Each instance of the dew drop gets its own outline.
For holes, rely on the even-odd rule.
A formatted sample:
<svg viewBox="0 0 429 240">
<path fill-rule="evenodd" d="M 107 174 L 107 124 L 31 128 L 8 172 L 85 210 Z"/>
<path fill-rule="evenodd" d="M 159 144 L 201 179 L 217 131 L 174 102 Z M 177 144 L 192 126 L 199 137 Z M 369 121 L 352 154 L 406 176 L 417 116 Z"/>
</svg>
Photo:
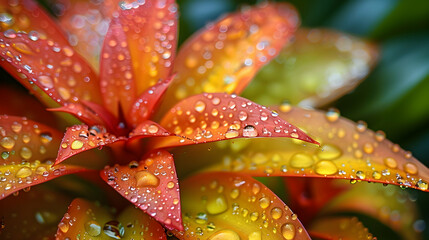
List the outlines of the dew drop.
<svg viewBox="0 0 429 240">
<path fill-rule="evenodd" d="M 211 235 L 208 239 L 209 240 L 240 240 L 240 236 L 234 231 L 226 229 L 218 231 L 217 232 Z"/>
<path fill-rule="evenodd" d="M 239 136 L 239 131 L 233 128 L 229 128 L 225 134 L 225 137 L 228 138 L 234 138 Z"/>
<path fill-rule="evenodd" d="M 376 141 L 380 142 L 384 140 L 386 136 L 384 132 L 380 130 L 378 131 L 376 131 L 374 137 L 376 140 Z"/>
<path fill-rule="evenodd" d="M 391 168 L 395 168 L 397 167 L 397 163 L 395 159 L 390 157 L 384 159 L 384 163 L 387 167 Z"/>
<path fill-rule="evenodd" d="M 283 212 L 281 208 L 275 207 L 271 209 L 270 213 L 272 217 L 272 218 L 276 220 L 281 218 L 283 214 Z"/>
<path fill-rule="evenodd" d="M 283 101 L 280 106 L 279 108 L 281 112 L 282 112 L 286 113 L 291 111 L 292 107 L 289 101 Z"/>
<path fill-rule="evenodd" d="M 43 144 L 47 144 L 51 142 L 52 140 L 52 135 L 48 132 L 42 132 L 40 135 L 40 139 Z"/>
<path fill-rule="evenodd" d="M 16 122 L 14 123 L 13 123 L 11 127 L 13 132 L 18 133 L 22 130 L 22 124 Z"/>
<path fill-rule="evenodd" d="M 204 102 L 202 101 L 198 101 L 196 102 L 194 107 L 196 111 L 202 113 L 205 109 L 206 106 Z"/>
<path fill-rule="evenodd" d="M 372 175 L 373 178 L 377 180 L 381 179 L 381 173 L 377 171 L 374 171 Z"/>
<path fill-rule="evenodd" d="M 364 132 L 367 128 L 367 123 L 363 121 L 358 121 L 356 126 L 356 130 L 359 132 Z"/>
<path fill-rule="evenodd" d="M 260 117 L 261 121 L 266 121 L 268 119 L 268 115 L 264 112 L 262 112 Z"/>
<path fill-rule="evenodd" d="M 362 180 L 363 178 L 364 180 L 366 176 L 364 172 L 362 171 L 357 171 L 356 173 L 356 177 L 357 177 Z"/>
<path fill-rule="evenodd" d="M 424 191 L 426 191 L 428 188 L 428 183 L 425 182 L 421 180 L 419 180 L 418 182 L 417 180 L 416 186 L 420 189 Z"/>
<path fill-rule="evenodd" d="M 240 193 L 239 189 L 232 189 L 230 193 L 230 197 L 233 199 L 237 199 L 239 197 Z"/>
<path fill-rule="evenodd" d="M 60 222 L 58 225 L 58 227 L 63 233 L 67 233 L 69 229 L 69 225 L 68 224 L 64 222 Z"/>
<path fill-rule="evenodd" d="M 297 153 L 293 155 L 290 160 L 290 165 L 295 168 L 307 168 L 312 166 L 314 162 L 313 158 L 309 155 L 305 153 Z"/>
<path fill-rule="evenodd" d="M 22 147 L 20 151 L 20 156 L 25 159 L 27 160 L 31 158 L 32 156 L 32 152 L 30 148 L 26 147 Z"/>
<path fill-rule="evenodd" d="M 215 198 L 207 202 L 206 209 L 208 213 L 214 215 L 219 214 L 225 212 L 228 208 L 227 201 L 225 197 L 226 196 L 220 195 Z"/>
<path fill-rule="evenodd" d="M 332 161 L 328 160 L 320 160 L 315 166 L 315 172 L 320 175 L 332 175 L 336 174 L 338 170 L 336 166 Z"/>
<path fill-rule="evenodd" d="M 37 77 L 39 82 L 40 82 L 43 87 L 48 88 L 53 88 L 53 81 L 51 77 L 49 76 L 43 76 L 45 75 Z"/>
<path fill-rule="evenodd" d="M 105 224 L 103 227 L 103 232 L 108 236 L 115 239 L 120 239 L 124 236 L 125 230 L 125 229 L 121 223 L 117 221 L 113 220 L 106 223 Z"/>
<path fill-rule="evenodd" d="M 167 183 L 167 187 L 170 189 L 174 188 L 175 184 L 175 183 L 171 181 Z"/>
<path fill-rule="evenodd" d="M 135 175 L 136 183 L 137 187 L 156 187 L 158 186 L 160 181 L 158 177 L 157 177 L 153 174 L 145 170 L 141 171 L 138 171 Z"/>
<path fill-rule="evenodd" d="M 253 232 L 249 234 L 248 239 L 249 240 L 262 240 L 262 232 L 260 231 L 255 231 L 257 232 Z"/>
<path fill-rule="evenodd" d="M 287 223 L 281 226 L 281 232 L 284 238 L 288 240 L 291 240 L 295 238 L 295 228 L 293 224 Z"/>
<path fill-rule="evenodd" d="M 158 132 L 159 130 L 159 129 L 156 125 L 152 124 L 150 126 L 149 124 L 148 131 L 149 133 L 154 134 Z"/>
<path fill-rule="evenodd" d="M 248 125 L 244 127 L 243 132 L 243 136 L 246 137 L 254 137 L 258 136 L 258 133 L 255 127 L 251 125 Z"/>
<path fill-rule="evenodd" d="M 239 120 L 244 121 L 248 118 L 248 116 L 246 112 L 244 111 L 240 111 L 239 115 L 237 116 L 239 116 Z"/>
<path fill-rule="evenodd" d="M 266 197 L 263 197 L 259 199 L 259 204 L 261 208 L 266 209 L 268 206 L 269 208 L 270 203 L 271 203 L 270 199 Z"/>
<path fill-rule="evenodd" d="M 82 141 L 78 140 L 74 140 L 71 145 L 71 149 L 76 150 L 77 150 L 82 148 L 84 144 Z"/>
<path fill-rule="evenodd" d="M 409 162 L 405 164 L 404 167 L 405 172 L 406 172 L 410 174 L 414 175 L 418 173 L 418 169 L 416 165 L 413 163 Z"/>
<path fill-rule="evenodd" d="M 9 137 L 3 137 L 0 141 L 0 145 L 5 148 L 10 150 L 11 149 L 15 146 L 15 140 L 13 138 Z"/>
<path fill-rule="evenodd" d="M 101 234 L 101 227 L 99 223 L 96 221 L 92 220 L 87 222 L 84 224 L 85 231 L 91 236 L 95 237 Z"/>
<path fill-rule="evenodd" d="M 319 148 L 317 152 L 317 156 L 321 159 L 332 160 L 337 158 L 341 156 L 342 154 L 341 150 L 336 146 L 331 144 L 324 144 Z"/>
<path fill-rule="evenodd" d="M 330 122 L 335 122 L 339 119 L 340 115 L 340 113 L 338 109 L 334 108 L 330 108 L 326 113 L 325 115 L 326 119 Z"/>
<path fill-rule="evenodd" d="M 15 176 L 18 178 L 25 178 L 31 176 L 33 172 L 32 171 L 29 167 L 23 167 L 21 168 L 17 171 Z"/>
</svg>

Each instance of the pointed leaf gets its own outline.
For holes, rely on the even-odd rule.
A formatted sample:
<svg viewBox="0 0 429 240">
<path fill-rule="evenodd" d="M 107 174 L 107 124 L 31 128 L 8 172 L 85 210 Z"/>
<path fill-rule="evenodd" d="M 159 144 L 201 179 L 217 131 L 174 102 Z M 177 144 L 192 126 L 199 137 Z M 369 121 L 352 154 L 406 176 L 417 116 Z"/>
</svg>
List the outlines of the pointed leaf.
<svg viewBox="0 0 429 240">
<path fill-rule="evenodd" d="M 182 137 L 178 142 L 178 138 L 169 138 L 156 145 L 158 147 L 202 143 L 242 137 L 246 138 L 251 137 L 288 137 L 305 141 L 312 143 L 317 143 L 300 130 L 279 117 L 277 113 L 267 109 L 267 108 L 235 95 L 230 95 L 222 93 L 205 93 L 190 97 L 180 102 L 169 111 L 162 119 L 161 124 L 169 131 Z"/>
<path fill-rule="evenodd" d="M 415 231 L 413 225 L 419 218 L 419 211 L 412 196 L 409 192 L 393 186 L 384 186 L 377 184 L 359 183 L 350 188 L 351 189 L 337 197 L 323 208 L 320 214 L 325 215 L 347 213 L 358 213 L 373 217 L 381 222 L 395 231 L 405 239 L 419 239 L 419 233 Z"/>
<path fill-rule="evenodd" d="M 173 232 L 180 239 L 296 239 L 310 239 L 307 233 L 295 214 L 273 193 L 263 185 L 250 177 L 232 173 L 217 172 L 197 175 L 187 179 L 181 184 L 183 213 L 185 232 Z"/>
<path fill-rule="evenodd" d="M 3 239 L 52 239 L 57 229 L 57 225 L 66 210 L 69 203 L 72 199 L 63 193 L 53 190 L 42 185 L 32 188 L 28 193 L 27 191 L 21 192 L 16 196 L 11 196 L 0 201 L 1 216 L 0 222 L 5 225 L 1 225 L 0 238 Z"/>
<path fill-rule="evenodd" d="M 122 10 L 118 17 L 125 33 L 127 40 L 127 44 L 131 53 L 137 89 L 137 95 L 139 95 L 149 87 L 155 85 L 159 79 L 167 79 L 170 75 L 172 65 L 176 50 L 177 20 L 177 6 L 174 0 L 156 0 L 152 1 L 145 1 L 130 3 L 123 3 L 121 6 Z"/>
<path fill-rule="evenodd" d="M 103 125 L 104 123 L 102 119 L 98 116 L 98 114 L 82 104 L 78 103 L 68 103 L 58 108 L 54 108 L 48 109 L 48 111 L 59 112 L 63 112 L 68 113 L 74 116 L 80 120 L 80 121 L 85 123 L 89 125 Z"/>
<path fill-rule="evenodd" d="M 0 32 L 8 32 L 13 35 L 14 32 L 26 32 L 34 39 L 50 39 L 62 44 L 67 44 L 67 40 L 63 32 L 47 13 L 42 8 L 38 6 L 37 1 L 29 0 L 20 0 L 11 2 L 11 1 L 2 0 L 0 4 L 0 10 L 2 13 L 2 23 L 0 27 Z"/>
<path fill-rule="evenodd" d="M 313 223 L 309 231 L 310 235 L 314 238 L 321 239 L 331 239 L 354 240 L 376 240 L 377 238 L 373 236 L 363 224 L 355 217 L 351 218 L 345 217 L 326 217 L 320 219 Z"/>
<path fill-rule="evenodd" d="M 149 120 L 146 120 L 142 122 L 135 128 L 133 130 L 129 135 L 130 139 L 158 136 L 167 136 L 172 135 L 171 133 L 166 130 L 161 126 L 158 124 Z"/>
<path fill-rule="evenodd" d="M 127 119 L 130 125 L 134 127 L 138 125 L 145 120 L 149 119 L 155 111 L 157 107 L 165 92 L 169 86 L 171 81 L 175 75 L 173 75 L 162 81 L 162 80 L 157 83 L 153 86 L 149 88 L 145 91 L 135 100 L 133 105 L 128 114 Z"/>
<path fill-rule="evenodd" d="M 126 114 L 129 110 L 136 97 L 135 82 L 131 57 L 125 33 L 121 24 L 118 19 L 114 18 L 111 23 L 103 44 L 101 61 L 100 64 L 100 89 L 103 96 L 104 104 L 108 110 L 116 116 L 118 117 L 119 105 Z"/>
<path fill-rule="evenodd" d="M 113 167 L 107 167 L 99 173 L 103 179 L 123 196 L 131 202 L 163 224 L 167 229 L 174 229 L 183 230 L 181 214 L 179 187 L 172 155 L 165 151 L 159 150 L 151 153 L 139 162 L 132 161 L 128 166 L 122 166 L 116 165 Z"/>
<path fill-rule="evenodd" d="M 292 6 L 284 3 L 269 4 L 265 3 L 252 8 L 245 8 L 241 12 L 229 15 L 215 23 L 210 24 L 204 29 L 189 39 L 181 48 L 176 59 L 174 70 L 178 74 L 167 94 L 169 106 L 180 100 L 192 95 L 204 92 L 215 92 L 240 93 L 261 67 L 272 59 L 292 36 L 298 24 L 299 20 L 296 12 Z"/>
<path fill-rule="evenodd" d="M 58 225 L 58 230 L 56 236 L 57 239 L 101 239 L 105 240 L 112 239 L 138 239 L 142 238 L 147 239 L 166 239 L 166 238 L 163 228 L 154 220 L 142 212 L 131 207 L 126 208 L 118 217 L 116 221 L 113 215 L 113 211 L 96 203 L 94 203 L 81 199 L 75 199 L 70 205 L 68 211 Z"/>
<path fill-rule="evenodd" d="M 419 189 L 423 191 L 428 191 L 429 169 L 413 157 L 410 153 L 403 150 L 397 145 L 386 139 L 384 133 L 380 131 L 374 132 L 366 128 L 366 125 L 362 122 L 355 123 L 339 116 L 339 113 L 333 110 L 326 112 L 296 108 L 289 105 L 283 105 L 272 110 L 278 110 L 279 116 L 289 121 L 302 129 L 321 143 L 321 147 L 314 146 L 288 139 L 268 139 L 236 140 L 222 143 L 183 148 L 173 152 L 176 162 L 184 162 L 197 151 L 200 158 L 205 160 L 199 166 L 210 163 L 215 164 L 205 170 L 218 170 L 237 171 L 255 176 L 306 176 L 348 179 L 393 184 Z"/>
<path fill-rule="evenodd" d="M 58 164 L 70 157 L 79 153 L 92 149 L 97 148 L 101 149 L 102 147 L 117 142 L 127 140 L 123 137 L 117 137 L 107 132 L 105 128 L 101 126 L 93 126 L 90 128 L 85 125 L 75 125 L 67 129 L 63 139 L 62 138 L 61 146 L 58 151 L 58 154 L 54 164 Z"/>
<path fill-rule="evenodd" d="M 34 84 L 46 93 L 54 100 L 62 105 L 68 102 L 77 102 L 84 100 L 100 103 L 101 98 L 98 89 L 98 82 L 97 77 L 88 65 L 69 45 L 42 39 L 33 40 L 31 36 L 23 33 L 11 33 L 5 32 L 0 35 L 1 58 L 0 65 L 4 68 L 26 87 L 32 90 L 31 85 Z"/>
<path fill-rule="evenodd" d="M 293 42 L 283 49 L 277 58 L 262 69 L 244 92 L 242 96 L 264 105 L 278 104 L 285 100 L 289 101 L 293 104 L 297 104 L 305 106 L 322 106 L 337 99 L 353 89 L 368 75 L 370 70 L 376 62 L 378 57 L 378 50 L 373 44 L 343 33 L 325 29 L 299 29 L 296 34 Z"/>
</svg>

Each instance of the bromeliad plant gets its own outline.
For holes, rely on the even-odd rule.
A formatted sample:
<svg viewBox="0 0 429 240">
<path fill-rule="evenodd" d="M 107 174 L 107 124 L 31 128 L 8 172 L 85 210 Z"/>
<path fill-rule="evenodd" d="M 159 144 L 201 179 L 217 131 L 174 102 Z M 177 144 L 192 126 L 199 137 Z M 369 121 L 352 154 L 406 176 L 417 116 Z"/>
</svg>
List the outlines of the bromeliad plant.
<svg viewBox="0 0 429 240">
<path fill-rule="evenodd" d="M 268 108 L 239 96 L 258 70 L 281 52 L 277 60 L 291 59 L 298 55 L 311 59 L 312 49 L 330 49 L 336 40 L 339 50 L 355 64 L 353 71 L 346 72 L 339 78 L 352 80 L 349 86 L 337 84 L 309 96 L 300 96 L 301 100 L 314 103 L 330 101 L 356 85 L 375 60 L 376 51 L 371 45 L 350 37 L 325 30 L 298 30 L 294 43 L 284 48 L 295 34 L 299 21 L 295 10 L 288 4 L 261 4 L 227 16 L 197 33 L 183 45 L 176 55 L 177 23 L 177 4 L 172 0 L 139 1 L 128 3 L 111 0 L 95 5 L 89 2 L 71 2 L 59 19 L 61 27 L 31 0 L 1 2 L 1 66 L 54 111 L 69 113 L 85 124 L 68 127 L 64 135 L 56 129 L 25 118 L 6 115 L 0 117 L 0 126 L 2 159 L 0 181 L 2 213 L 14 198 L 8 196 L 31 186 L 68 174 L 88 171 L 88 162 L 100 162 L 100 156 L 84 154 L 88 150 L 110 146 L 109 166 L 100 170 L 101 178 L 138 208 L 128 207 L 120 213 L 80 198 L 73 200 L 59 224 L 55 237 L 59 239 L 166 239 L 162 225 L 180 239 L 310 239 L 309 234 L 321 238 L 360 236 L 369 240 L 373 236 L 355 219 L 332 217 L 317 221 L 306 231 L 307 226 L 326 203 L 339 193 L 356 194 L 356 190 L 333 180 L 326 181 L 286 178 L 293 204 L 299 212 L 306 229 L 294 213 L 271 191 L 251 176 L 267 176 L 310 177 L 378 182 L 403 186 L 427 191 L 428 169 L 396 145 L 385 139 L 382 132 L 371 132 L 364 123 L 356 124 L 340 117 L 337 111 L 331 110 L 325 113 L 293 107 L 288 103 Z M 70 197 L 48 188 L 29 191 L 15 201 L 31 201 L 25 214 L 3 214 L 4 233 L 0 233 L 6 238 L 28 238 L 52 236 L 51 227 L 61 212 L 48 210 L 53 203 L 70 202 Z M 279 86 L 272 82 L 258 83 L 243 94 L 253 99 L 258 88 L 265 88 L 269 92 Z M 396 224 L 385 223 L 408 236 L 409 219 Z M 194 168 L 204 172 L 178 182 L 176 167 L 183 176 Z M 342 204 L 341 198 L 335 206 L 359 210 L 362 205 Z M 358 189 L 369 197 L 373 188 Z M 87 25 L 80 17 L 86 14 L 91 21 Z M 26 218 L 25 228 L 15 223 Z M 73 182 L 67 182 L 65 188 L 74 188 Z M 66 164 L 69 158 L 73 162 L 81 164 Z M 283 94 L 276 92 L 271 99 Z M 5 106 L 5 113 L 13 113 Z M 404 217 L 409 209 L 402 209 Z M 62 30 L 69 32 L 68 39 Z"/>
</svg>

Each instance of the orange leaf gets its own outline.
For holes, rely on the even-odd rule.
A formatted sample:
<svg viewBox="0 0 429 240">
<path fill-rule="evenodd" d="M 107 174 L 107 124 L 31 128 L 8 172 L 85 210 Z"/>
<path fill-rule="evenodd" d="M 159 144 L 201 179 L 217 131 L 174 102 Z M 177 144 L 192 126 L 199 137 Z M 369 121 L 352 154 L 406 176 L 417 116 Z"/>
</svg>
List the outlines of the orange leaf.
<svg viewBox="0 0 429 240">
<path fill-rule="evenodd" d="M 136 81 L 137 95 L 139 95 L 149 87 L 155 85 L 159 79 L 167 79 L 170 75 L 172 65 L 176 50 L 177 20 L 177 6 L 174 0 L 156 0 L 152 1 L 146 1 L 130 3 L 123 3 L 118 19 L 122 25 L 125 33 L 134 69 L 134 77 Z"/>
<path fill-rule="evenodd" d="M 76 103 L 68 103 L 58 108 L 53 108 L 47 109 L 48 111 L 57 112 L 63 112 L 68 113 L 74 116 L 80 120 L 81 121 L 89 125 L 103 125 L 104 121 L 98 116 L 97 112 L 93 111 L 87 107 L 82 104 Z"/>
<path fill-rule="evenodd" d="M 165 92 L 169 86 L 171 81 L 174 77 L 174 75 L 169 77 L 165 80 L 160 81 L 153 86 L 144 91 L 134 102 L 127 116 L 127 120 L 132 127 L 135 127 L 142 122 L 150 118 L 155 111 L 159 103 Z"/>
<path fill-rule="evenodd" d="M 124 113 L 128 113 L 136 97 L 135 82 L 132 66 L 131 55 L 128 46 L 127 40 L 122 26 L 118 19 L 114 18 L 111 23 L 104 42 L 101 56 L 100 83 L 100 87 L 104 102 L 104 106 L 112 113 L 117 117 L 120 106 Z"/>
<path fill-rule="evenodd" d="M 176 59 L 174 70 L 178 74 L 167 94 L 169 106 L 180 100 L 192 95 L 204 92 L 215 92 L 240 93 L 262 66 L 270 61 L 290 39 L 297 27 L 299 21 L 296 11 L 290 4 L 281 3 L 265 4 L 254 7 L 245 8 L 238 13 L 228 15 L 224 18 L 215 23 L 210 24 L 204 29 L 189 39 L 181 48 Z"/>
<path fill-rule="evenodd" d="M 399 185 L 419 189 L 423 191 L 428 191 L 429 169 L 413 157 L 410 153 L 403 150 L 397 145 L 387 140 L 382 132 L 374 132 L 368 129 L 363 122 L 355 123 L 340 117 L 338 112 L 332 110 L 326 112 L 296 108 L 289 105 L 283 105 L 278 108 L 271 108 L 278 111 L 280 117 L 286 119 L 312 136 L 322 144 L 319 148 L 315 146 L 289 139 L 265 139 L 237 140 L 221 143 L 183 148 L 173 151 L 176 161 L 180 162 L 190 158 L 188 154 L 194 154 L 197 150 L 201 159 L 215 164 L 205 170 L 216 170 L 236 171 L 254 176 L 299 176 L 348 179 L 354 181 L 368 181 Z"/>
<path fill-rule="evenodd" d="M 183 230 L 181 215 L 179 188 L 172 155 L 165 151 L 161 150 L 150 153 L 138 163 L 134 161 L 130 162 L 128 166 L 122 166 L 116 165 L 113 167 L 107 167 L 99 173 L 103 179 L 123 196 L 131 202 L 163 224 L 166 228 Z"/>
<path fill-rule="evenodd" d="M 161 123 L 167 130 L 183 137 L 179 142 L 177 138 L 169 138 L 158 143 L 157 147 L 192 144 L 209 142 L 242 137 L 246 138 L 259 137 L 288 137 L 305 141 L 312 143 L 317 143 L 300 130 L 279 117 L 277 113 L 267 109 L 267 108 L 235 95 L 230 95 L 222 93 L 205 93 L 190 97 L 180 102 L 169 111 L 162 119 Z"/>
<path fill-rule="evenodd" d="M 356 218 L 338 217 L 324 217 L 313 223 L 309 231 L 310 235 L 314 238 L 321 239 L 331 239 L 354 240 L 375 240 L 378 239 L 368 232 L 368 229 Z"/>
<path fill-rule="evenodd" d="M 6 34 L 14 34 L 14 32 L 27 32 L 32 39 L 54 39 L 61 44 L 67 44 L 67 39 L 63 32 L 47 13 L 43 9 L 39 7 L 36 1 L 30 0 L 20 0 L 12 2 L 4 0 L 2 0 L 0 4 L 0 10 L 4 17 L 0 26 L 0 31 Z"/>
<path fill-rule="evenodd" d="M 214 172 L 197 175 L 187 179 L 181 184 L 182 194 L 182 211 L 184 222 L 185 232 L 174 231 L 173 233 L 180 239 L 227 239 L 231 240 L 246 239 L 310 239 L 307 233 L 295 214 L 272 192 L 266 187 L 249 176 L 240 175 L 232 173 L 220 172 Z"/>
<path fill-rule="evenodd" d="M 110 209 L 101 206 L 79 198 L 74 200 L 70 205 L 68 211 L 58 225 L 58 230 L 56 236 L 57 239 L 129 239 L 138 239 L 142 238 L 147 239 L 166 239 L 166 238 L 163 228 L 158 223 L 148 216 L 137 210 L 132 207 L 127 208 L 115 219 Z"/>
<path fill-rule="evenodd" d="M 263 105 L 269 105 L 278 104 L 287 99 L 292 105 L 310 106 L 314 107 L 326 105 L 354 89 L 368 74 L 377 61 L 379 51 L 375 45 L 362 39 L 344 33 L 326 29 L 300 29 L 296 32 L 293 42 L 283 49 L 278 56 L 260 71 L 242 94 L 242 96 Z"/>
<path fill-rule="evenodd" d="M 420 239 L 419 233 L 415 231 L 413 225 L 419 218 L 419 213 L 415 202 L 409 192 L 393 186 L 384 186 L 377 184 L 359 183 L 361 184 L 356 184 L 347 191 L 335 198 L 324 207 L 319 213 L 323 215 L 332 215 L 344 213 L 357 213 L 371 216 L 392 229 L 402 236 L 403 239 Z M 351 185 L 348 183 L 343 183 L 343 185 Z"/>
<path fill-rule="evenodd" d="M 42 90 L 54 100 L 62 105 L 68 102 L 77 102 L 84 100 L 100 103 L 101 98 L 98 89 L 98 80 L 96 75 L 83 59 L 67 44 L 63 44 L 59 42 L 54 42 L 50 40 L 33 40 L 30 35 L 23 33 L 12 33 L 4 32 L 0 37 L 1 56 L 3 59 L 0 64 L 4 68 L 26 87 L 32 90 L 32 83 Z M 37 97 L 42 98 L 39 94 Z"/>
<path fill-rule="evenodd" d="M 135 128 L 133 130 L 129 135 L 130 138 L 139 138 L 155 136 L 167 136 L 172 135 L 171 133 L 166 130 L 158 124 L 149 120 L 144 120 L 146 121 L 143 121 Z"/>
<path fill-rule="evenodd" d="M 11 196 L 0 201 L 1 216 L 0 221 L 5 225 L 0 225 L 0 239 L 54 239 L 53 237 L 57 229 L 57 225 L 66 210 L 69 203 L 72 199 L 64 194 L 41 185 L 33 188 L 29 192 L 23 191 L 17 196 Z"/>
<path fill-rule="evenodd" d="M 100 149 L 104 146 L 120 141 L 124 141 L 127 139 L 124 137 L 117 137 L 113 135 L 108 133 L 104 127 L 100 126 L 93 126 L 90 128 L 85 125 L 75 125 L 67 129 L 63 139 L 61 143 L 61 147 L 59 148 L 57 157 L 54 164 L 58 164 L 70 157 L 77 154 L 91 149 L 98 148 Z"/>
</svg>

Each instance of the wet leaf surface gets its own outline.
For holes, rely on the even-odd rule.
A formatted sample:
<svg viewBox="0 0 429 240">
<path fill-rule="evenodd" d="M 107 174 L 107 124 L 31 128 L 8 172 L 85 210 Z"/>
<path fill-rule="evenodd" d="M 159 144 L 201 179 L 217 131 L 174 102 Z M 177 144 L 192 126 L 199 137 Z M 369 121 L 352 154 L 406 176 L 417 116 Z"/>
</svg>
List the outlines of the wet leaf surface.
<svg viewBox="0 0 429 240">
<path fill-rule="evenodd" d="M 332 30 L 324 29 L 301 29 L 296 32 L 294 41 L 284 48 L 275 59 L 262 69 L 242 94 L 244 97 L 264 105 L 278 104 L 286 100 L 293 104 L 316 107 L 325 105 L 337 99 L 355 88 L 367 75 L 378 59 L 378 51 L 375 45 L 353 36 Z"/>
<path fill-rule="evenodd" d="M 378 239 L 368 232 L 368 229 L 355 217 L 350 218 L 344 217 L 326 217 L 321 219 L 314 222 L 309 230 L 311 236 L 316 239 L 331 239 L 354 240 L 375 240 Z"/>
<path fill-rule="evenodd" d="M 197 33 L 182 45 L 175 62 L 174 72 L 179 73 L 167 93 L 167 105 L 171 106 L 176 102 L 190 96 L 204 92 L 217 92 L 240 93 L 260 68 L 276 55 L 293 34 L 299 22 L 297 14 L 292 6 L 284 3 L 272 4 L 262 4 L 254 7 L 244 8 L 241 12 L 228 15 L 217 22 L 208 24 L 204 29 Z"/>
<path fill-rule="evenodd" d="M 228 139 L 239 138 L 272 137 L 286 137 L 303 140 L 312 143 L 317 143 L 303 132 L 294 126 L 279 117 L 277 112 L 272 111 L 263 106 L 254 103 L 246 99 L 234 95 L 230 95 L 222 93 L 205 93 L 190 97 L 180 102 L 169 111 L 163 118 L 160 124 L 168 130 L 183 138 L 171 138 L 161 139 L 159 143 L 155 144 L 158 147 L 185 145 L 210 142 Z"/>
<path fill-rule="evenodd" d="M 250 177 L 233 173 L 224 173 L 217 172 L 202 174 L 191 177 L 181 183 L 182 195 L 182 212 L 184 221 L 185 231 L 181 232 L 174 231 L 175 236 L 181 239 L 228 239 L 232 240 L 245 239 L 310 239 L 297 217 L 284 203 L 267 188 L 263 185 Z"/>
<path fill-rule="evenodd" d="M 164 225 L 167 229 L 183 229 L 182 223 L 180 201 L 179 187 L 172 155 L 167 152 L 162 150 L 158 150 L 151 153 L 145 157 L 139 162 L 135 161 L 130 162 L 127 166 L 122 166 L 116 165 L 112 167 L 106 167 L 100 174 L 102 178 L 125 198 Z"/>
</svg>

